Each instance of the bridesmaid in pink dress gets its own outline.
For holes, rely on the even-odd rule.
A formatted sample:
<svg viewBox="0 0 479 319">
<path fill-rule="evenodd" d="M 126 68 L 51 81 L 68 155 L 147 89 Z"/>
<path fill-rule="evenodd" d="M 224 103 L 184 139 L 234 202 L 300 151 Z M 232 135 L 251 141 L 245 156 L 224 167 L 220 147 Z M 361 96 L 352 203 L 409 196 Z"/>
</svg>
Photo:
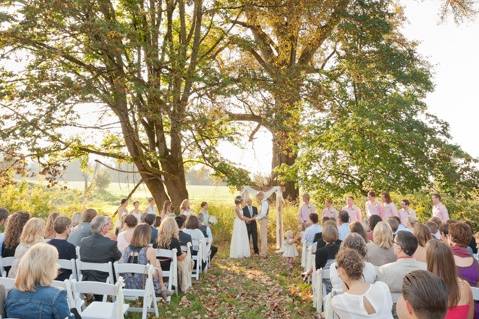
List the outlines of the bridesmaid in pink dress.
<svg viewBox="0 0 479 319">
<path fill-rule="evenodd" d="M 468 282 L 458 277 L 452 252 L 449 246 L 441 241 L 437 240 L 431 240 L 427 245 L 426 253 L 427 265 L 427 270 L 441 278 L 447 286 L 448 294 L 448 310 L 445 319 L 473 319 L 474 315 L 474 303 L 471 288 Z"/>
<path fill-rule="evenodd" d="M 383 216 L 381 216 L 384 221 L 388 218 L 394 216 L 400 217 L 398 215 L 398 211 L 394 203 L 393 203 L 389 193 L 387 192 L 383 192 L 382 195 L 382 199 L 383 203 L 381 212 Z"/>
</svg>

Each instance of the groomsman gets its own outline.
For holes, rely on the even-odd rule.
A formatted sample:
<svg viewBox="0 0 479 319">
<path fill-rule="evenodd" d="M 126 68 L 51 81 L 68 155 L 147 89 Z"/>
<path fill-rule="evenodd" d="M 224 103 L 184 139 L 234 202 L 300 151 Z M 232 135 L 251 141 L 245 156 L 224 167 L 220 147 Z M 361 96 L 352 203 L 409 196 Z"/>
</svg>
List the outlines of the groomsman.
<svg viewBox="0 0 479 319">
<path fill-rule="evenodd" d="M 257 224 L 255 219 L 252 220 L 246 223 L 248 235 L 248 241 L 252 240 L 254 251 L 255 254 L 259 254 L 258 241 Z M 258 215 L 258 211 L 256 206 L 252 206 L 252 200 L 248 198 L 246 201 L 246 205 L 243 209 L 243 214 L 244 216 L 249 218 L 253 218 Z"/>
<path fill-rule="evenodd" d="M 255 218 L 259 224 L 259 238 L 260 244 L 259 251 L 262 258 L 267 256 L 268 245 L 267 241 L 268 233 L 268 221 L 269 205 L 268 201 L 264 197 L 264 193 L 260 191 L 257 195 L 257 199 L 261 206 L 259 213 Z"/>
</svg>

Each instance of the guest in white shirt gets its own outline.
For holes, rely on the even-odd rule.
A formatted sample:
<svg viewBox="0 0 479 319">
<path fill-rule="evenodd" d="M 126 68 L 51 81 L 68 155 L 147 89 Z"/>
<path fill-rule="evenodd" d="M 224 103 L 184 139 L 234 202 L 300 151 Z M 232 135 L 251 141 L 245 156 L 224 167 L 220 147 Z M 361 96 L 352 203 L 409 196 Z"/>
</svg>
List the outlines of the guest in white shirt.
<svg viewBox="0 0 479 319">
<path fill-rule="evenodd" d="M 198 218 L 194 215 L 192 215 L 187 218 L 185 225 L 185 229 L 183 231 L 191 236 L 193 244 L 192 248 L 193 250 L 193 256 L 199 249 L 199 241 L 204 239 L 205 237 L 203 233 L 200 229 L 200 224 Z"/>
<path fill-rule="evenodd" d="M 376 215 L 381 216 L 381 207 L 380 203 L 376 201 L 376 193 L 373 191 L 369 191 L 367 195 L 368 199 L 365 204 L 365 209 L 367 217 L 369 218 L 373 215 Z"/>
<path fill-rule="evenodd" d="M 314 241 L 315 235 L 322 232 L 322 228 L 319 224 L 319 218 L 317 214 L 312 212 L 309 216 L 309 220 L 310 226 L 307 227 L 304 233 L 304 239 L 307 245 L 312 245 Z"/>
<path fill-rule="evenodd" d="M 343 241 L 350 232 L 349 225 L 349 220 L 350 220 L 348 212 L 344 210 L 343 210 L 339 212 L 337 221 L 338 223 L 338 228 L 339 240 Z"/>
<path fill-rule="evenodd" d="M 346 238 L 341 245 L 341 249 L 349 248 L 355 250 L 361 256 L 362 262 L 364 265 L 362 275 L 364 281 L 371 284 L 375 282 L 377 276 L 376 267 L 372 264 L 364 260 L 367 253 L 366 243 L 363 237 L 356 233 L 350 233 Z M 339 274 L 336 268 L 336 263 L 333 263 L 330 267 L 330 279 L 332 286 L 332 288 L 335 293 L 341 293 L 347 289 L 344 285 L 344 283 L 339 276 Z"/>
<path fill-rule="evenodd" d="M 303 201 L 303 205 L 301 206 L 299 210 L 298 217 L 299 222 L 302 227 L 303 230 L 307 228 L 310 224 L 309 223 L 309 218 L 310 214 L 315 213 L 316 213 L 316 209 L 315 208 L 310 202 L 310 196 L 308 193 L 304 193 L 302 197 Z"/>
<path fill-rule="evenodd" d="M 350 222 L 362 221 L 362 216 L 361 211 L 354 203 L 354 197 L 352 196 L 348 196 L 346 200 L 346 206 L 342 209 L 348 212 Z"/>
<path fill-rule="evenodd" d="M 448 292 L 444 281 L 435 275 L 425 270 L 417 270 L 409 273 L 404 277 L 401 295 L 397 303 L 397 314 L 400 319 L 429 319 L 444 318 L 448 309 Z"/>
<path fill-rule="evenodd" d="M 401 231 L 397 233 L 394 242 L 394 251 L 397 261 L 384 265 L 378 268 L 378 280 L 385 282 L 389 287 L 392 293 L 397 294 L 401 293 L 403 278 L 410 272 L 416 270 L 426 270 L 426 264 L 418 261 L 413 258 L 413 256 L 416 251 L 419 242 L 413 233 Z"/>
<path fill-rule="evenodd" d="M 344 283 L 345 289 L 344 293 L 334 296 L 331 303 L 334 311 L 341 319 L 372 318 L 375 319 L 392 319 L 392 308 L 393 304 L 390 292 L 386 284 L 382 282 L 376 282 L 371 284 L 363 280 L 364 262 L 359 253 L 352 249 L 346 248 L 340 250 L 336 258 L 338 275 Z"/>
<path fill-rule="evenodd" d="M 129 214 L 125 217 L 124 221 L 124 225 L 122 231 L 118 233 L 117 240 L 117 245 L 118 249 L 122 254 L 126 248 L 130 245 L 131 239 L 132 239 L 134 230 L 138 223 L 137 219 L 134 215 L 130 214 Z"/>
</svg>

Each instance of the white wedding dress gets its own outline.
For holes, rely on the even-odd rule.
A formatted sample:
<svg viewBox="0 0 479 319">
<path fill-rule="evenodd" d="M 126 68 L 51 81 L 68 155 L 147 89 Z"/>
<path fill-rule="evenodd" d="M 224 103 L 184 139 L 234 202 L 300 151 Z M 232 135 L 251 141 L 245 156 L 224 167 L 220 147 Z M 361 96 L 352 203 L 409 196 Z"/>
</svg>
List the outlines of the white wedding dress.
<svg viewBox="0 0 479 319">
<path fill-rule="evenodd" d="M 247 230 L 246 223 L 238 217 L 235 211 L 235 219 L 233 225 L 233 231 L 230 246 L 230 258 L 239 258 L 250 257 L 250 248 Z M 239 212 L 242 217 L 242 212 L 240 209 Z"/>
</svg>

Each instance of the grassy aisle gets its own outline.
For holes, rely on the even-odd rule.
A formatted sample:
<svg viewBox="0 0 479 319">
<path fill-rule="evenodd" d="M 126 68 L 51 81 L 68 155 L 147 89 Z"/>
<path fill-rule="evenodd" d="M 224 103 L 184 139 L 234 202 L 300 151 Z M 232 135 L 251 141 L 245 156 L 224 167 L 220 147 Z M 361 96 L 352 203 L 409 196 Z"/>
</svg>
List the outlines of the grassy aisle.
<svg viewBox="0 0 479 319">
<path fill-rule="evenodd" d="M 284 261 L 279 255 L 274 255 L 264 259 L 254 257 L 243 260 L 233 260 L 220 256 L 213 262 L 213 266 L 198 282 L 194 282 L 192 290 L 185 295 L 173 298 L 170 305 L 160 304 L 160 318 L 256 318 L 314 318 L 314 313 L 310 296 L 310 287 L 301 282 L 300 266 L 296 265 L 292 272 L 288 271 Z"/>
</svg>

